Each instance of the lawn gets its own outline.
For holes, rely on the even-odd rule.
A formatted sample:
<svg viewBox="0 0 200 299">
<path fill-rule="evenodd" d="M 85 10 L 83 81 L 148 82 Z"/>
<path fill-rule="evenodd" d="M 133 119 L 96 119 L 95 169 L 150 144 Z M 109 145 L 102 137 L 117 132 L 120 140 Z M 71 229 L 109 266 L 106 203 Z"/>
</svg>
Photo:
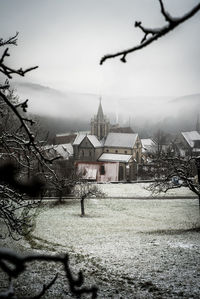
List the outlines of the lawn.
<svg viewBox="0 0 200 299">
<path fill-rule="evenodd" d="M 200 298 L 199 284 L 200 272 L 200 243 L 198 199 L 164 199 L 160 200 L 142 199 L 87 199 L 86 204 L 86 217 L 80 217 L 80 205 L 79 200 L 67 201 L 60 205 L 46 204 L 41 208 L 36 220 L 36 226 L 32 234 L 31 242 L 33 247 L 52 252 L 69 252 L 72 259 L 72 264 L 76 271 L 82 268 L 86 277 L 86 283 L 96 283 L 99 287 L 99 298 L 151 298 Z"/>
</svg>

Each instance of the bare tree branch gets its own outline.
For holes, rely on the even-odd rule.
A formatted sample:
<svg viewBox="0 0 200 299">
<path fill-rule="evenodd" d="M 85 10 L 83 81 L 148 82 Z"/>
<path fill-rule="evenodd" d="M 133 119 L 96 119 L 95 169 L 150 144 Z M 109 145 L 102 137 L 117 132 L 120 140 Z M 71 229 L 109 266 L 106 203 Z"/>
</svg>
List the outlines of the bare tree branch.
<svg viewBox="0 0 200 299">
<path fill-rule="evenodd" d="M 151 29 L 143 27 L 141 22 L 135 22 L 135 27 L 139 27 L 143 32 L 144 36 L 140 44 L 130 48 L 112 54 L 108 54 L 102 57 L 100 61 L 100 65 L 101 65 L 108 59 L 114 58 L 120 56 L 121 56 L 120 60 L 125 63 L 126 63 L 126 57 L 127 55 L 136 51 L 142 49 L 167 34 L 181 24 L 189 19 L 197 13 L 200 9 L 200 3 L 195 6 L 191 10 L 181 17 L 177 18 L 171 16 L 165 9 L 162 0 L 159 0 L 159 1 L 161 8 L 161 12 L 167 22 L 167 24 L 161 28 L 157 28 Z M 150 38 L 148 36 L 151 34 Z"/>
<path fill-rule="evenodd" d="M 28 255 L 23 256 L 16 253 L 8 249 L 0 249 L 0 266 L 4 272 L 8 274 L 8 276 L 12 278 L 16 278 L 22 273 L 26 270 L 26 264 L 32 262 L 38 261 L 54 262 L 58 262 L 62 264 L 64 269 L 66 278 L 67 278 L 70 290 L 73 295 L 80 296 L 84 294 L 91 294 L 91 298 L 93 299 L 97 298 L 97 293 L 98 289 L 94 286 L 89 288 L 84 286 L 84 279 L 83 275 L 80 270 L 78 274 L 78 278 L 74 278 L 71 270 L 69 264 L 69 258 L 68 254 L 62 255 L 42 255 L 38 254 Z M 57 274 L 53 279 L 48 285 L 44 285 L 42 291 L 38 295 L 30 298 L 41 298 L 46 292 L 55 282 L 57 278 Z M 0 298 L 9 298 L 10 292 L 8 288 L 7 292 L 0 293 Z M 8 266 L 8 261 L 11 266 L 13 267 Z M 16 293 L 13 291 L 14 295 Z"/>
</svg>

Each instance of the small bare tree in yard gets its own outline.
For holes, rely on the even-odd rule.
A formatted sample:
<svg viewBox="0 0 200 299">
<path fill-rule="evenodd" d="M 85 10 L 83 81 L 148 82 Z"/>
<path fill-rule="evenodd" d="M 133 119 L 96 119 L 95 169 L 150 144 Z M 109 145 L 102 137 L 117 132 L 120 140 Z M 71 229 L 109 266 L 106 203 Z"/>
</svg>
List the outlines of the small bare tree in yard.
<svg viewBox="0 0 200 299">
<path fill-rule="evenodd" d="M 81 208 L 81 215 L 82 217 L 85 216 L 85 199 L 88 198 L 94 197 L 96 198 L 100 198 L 104 196 L 105 195 L 98 187 L 98 186 L 88 182 L 84 181 L 79 181 L 75 186 L 73 190 L 73 194 L 78 198 L 80 198 Z"/>
</svg>

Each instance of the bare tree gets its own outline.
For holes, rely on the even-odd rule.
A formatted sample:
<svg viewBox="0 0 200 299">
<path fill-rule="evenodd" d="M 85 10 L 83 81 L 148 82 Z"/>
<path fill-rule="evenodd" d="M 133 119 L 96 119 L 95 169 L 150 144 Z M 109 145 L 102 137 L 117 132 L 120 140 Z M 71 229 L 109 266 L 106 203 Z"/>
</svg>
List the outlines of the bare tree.
<svg viewBox="0 0 200 299">
<path fill-rule="evenodd" d="M 28 105 L 28 100 L 20 102 L 13 94 L 8 79 L 12 79 L 12 75 L 26 76 L 24 75 L 38 67 L 33 67 L 25 69 L 20 68 L 16 69 L 12 68 L 6 64 L 5 60 L 10 56 L 8 47 L 3 52 L 0 59 L 0 71 L 6 79 L 0 86 L 0 113 L 1 117 L 0 124 L 0 186 L 0 218 L 6 226 L 10 236 L 14 238 L 16 233 L 18 235 L 23 235 L 25 230 L 29 229 L 30 211 L 38 202 L 26 200 L 28 196 L 32 197 L 37 196 L 39 191 L 42 191 L 43 183 L 39 177 L 34 175 L 35 171 L 35 163 L 40 166 L 38 171 L 43 178 L 50 180 L 49 174 L 56 175 L 49 166 L 58 156 L 50 157 L 45 156 L 41 149 L 41 144 L 37 140 L 33 129 L 34 121 L 28 118 L 26 114 Z M 33 261 L 59 262 L 63 264 L 65 274 L 72 294 L 79 297 L 83 294 L 91 294 L 92 298 L 97 298 L 97 287 L 88 288 L 83 286 L 84 278 L 80 271 L 77 279 L 75 279 L 69 266 L 69 260 L 68 255 L 61 256 L 43 255 L 31 255 L 23 256 L 9 250 L 0 249 L 0 266 L 4 272 L 8 275 L 10 283 L 9 288 L 4 292 L 0 293 L 0 298 L 16 298 L 16 294 L 12 282 L 12 278 L 17 278 L 26 268 L 26 264 Z M 0 48 L 12 45 L 16 45 L 18 33 L 6 40 L 0 39 Z M 41 298 L 46 292 L 55 282 L 57 278 L 57 274 L 47 285 L 43 285 L 41 292 L 31 298 Z M 46 169 L 48 169 L 48 175 Z"/>
<path fill-rule="evenodd" d="M 83 181 L 78 181 L 74 187 L 73 191 L 71 192 L 76 196 L 74 197 L 80 198 L 81 208 L 81 215 L 82 217 L 85 216 L 85 199 L 88 198 L 94 197 L 96 198 L 100 198 L 104 196 L 105 195 L 97 186 L 92 183 L 87 182 L 82 180 Z"/>
<path fill-rule="evenodd" d="M 155 41 L 167 34 L 186 21 L 196 14 L 200 9 L 200 3 L 198 4 L 185 14 L 183 16 L 179 17 L 175 17 L 171 16 L 169 12 L 167 12 L 163 4 L 163 0 L 158 0 L 160 4 L 161 12 L 167 24 L 160 28 L 147 28 L 143 26 L 141 21 L 136 21 L 135 23 L 135 27 L 138 27 L 144 34 L 143 38 L 139 44 L 130 48 L 122 50 L 118 52 L 112 54 L 108 54 L 102 57 L 99 64 L 103 64 L 107 59 L 109 59 L 117 57 L 121 57 L 120 60 L 124 63 L 126 63 L 126 59 L 127 55 L 134 52 L 138 50 L 140 50 L 148 46 Z"/>
<path fill-rule="evenodd" d="M 169 155 L 164 155 L 157 160 L 161 168 L 165 169 L 165 175 L 161 178 L 155 180 L 155 182 L 150 185 L 149 190 L 155 193 L 166 192 L 171 189 L 178 189 L 183 187 L 187 187 L 198 196 L 199 202 L 199 212 L 200 210 L 200 157 L 183 157 L 185 158 L 179 157 L 169 157 Z"/>
<path fill-rule="evenodd" d="M 50 165 L 57 157 L 50 159 L 45 157 L 42 152 L 40 142 L 36 137 L 36 132 L 34 128 L 34 121 L 27 116 L 28 100 L 20 101 L 11 88 L 8 79 L 11 80 L 13 75 L 24 76 L 29 72 L 38 67 L 32 67 L 25 69 L 15 69 L 7 65 L 6 59 L 10 56 L 8 46 L 17 45 L 17 40 L 18 32 L 16 35 L 5 40 L 0 39 L 0 49 L 6 47 L 3 51 L 0 58 L 0 71 L 4 77 L 4 81 L 0 83 L 0 145 L 0 192 L 1 198 L 0 207 L 1 205 L 0 219 L 6 225 L 9 235 L 16 238 L 16 235 L 21 235 L 29 228 L 29 224 L 30 217 L 28 216 L 30 209 L 36 206 L 36 201 L 33 202 L 30 198 L 37 196 L 42 191 L 43 185 L 42 178 L 44 182 L 46 178 L 44 174 L 48 170 L 48 175 L 54 175 Z M 40 164 L 40 171 L 37 171 L 36 165 Z M 27 197 L 29 195 L 29 201 Z"/>
<path fill-rule="evenodd" d="M 159 129 L 158 129 L 154 135 L 153 138 L 156 144 L 156 148 L 154 152 L 154 154 L 157 158 L 161 156 L 162 154 L 166 153 L 169 148 L 169 143 L 168 145 L 169 138 L 169 134 L 168 134 L 163 131 Z"/>
</svg>

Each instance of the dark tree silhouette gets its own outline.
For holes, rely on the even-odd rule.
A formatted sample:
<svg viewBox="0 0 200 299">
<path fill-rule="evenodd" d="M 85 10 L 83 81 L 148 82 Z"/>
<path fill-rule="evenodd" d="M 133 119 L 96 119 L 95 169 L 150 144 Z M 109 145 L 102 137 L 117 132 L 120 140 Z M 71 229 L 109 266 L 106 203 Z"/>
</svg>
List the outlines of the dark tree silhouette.
<svg viewBox="0 0 200 299">
<path fill-rule="evenodd" d="M 28 100 L 20 102 L 13 96 L 8 79 L 12 79 L 13 75 L 23 76 L 27 73 L 37 68 L 37 66 L 24 69 L 21 68 L 17 69 L 12 68 L 6 64 L 5 60 L 10 56 L 8 47 L 3 52 L 0 59 L 0 71 L 4 76 L 5 82 L 0 84 L 0 113 L 1 117 L 0 124 L 0 185 L 0 221 L 3 221 L 7 228 L 10 236 L 14 238 L 14 234 L 23 235 L 25 230 L 29 227 L 30 221 L 29 211 L 38 203 L 27 200 L 27 196 L 37 196 L 42 189 L 43 185 L 42 181 L 32 173 L 29 172 L 32 168 L 32 160 L 36 161 L 42 168 L 45 167 L 52 173 L 51 169 L 48 165 L 58 158 L 57 156 L 51 158 L 46 156 L 41 149 L 40 145 L 37 141 L 32 127 L 34 123 L 32 119 L 29 119 L 26 115 L 28 104 Z M 83 286 L 84 278 L 80 271 L 77 279 L 74 279 L 72 272 L 69 266 L 69 258 L 67 254 L 63 256 L 41 255 L 29 255 L 23 256 L 7 249 L 0 249 L 0 267 L 9 278 L 10 284 L 9 288 L 5 291 L 0 293 L 0 298 L 16 298 L 16 292 L 13 286 L 12 279 L 18 277 L 21 273 L 25 271 L 27 263 L 36 261 L 59 262 L 63 264 L 65 274 L 71 293 L 79 298 L 83 294 L 91 294 L 92 298 L 97 298 L 97 287 L 88 288 Z M 16 35 L 6 40 L 0 39 L 0 48 L 12 45 L 17 45 L 17 40 L 18 32 Z M 57 278 L 57 274 L 47 285 L 43 285 L 42 290 L 36 295 L 31 298 L 41 298 L 46 292 L 55 282 Z M 28 170 L 28 180 L 23 174 L 24 169 Z M 7 126 L 12 120 L 14 125 L 8 128 Z"/>
<path fill-rule="evenodd" d="M 159 156 L 155 163 L 159 163 L 159 167 L 165 170 L 163 177 L 156 180 L 150 185 L 149 190 L 155 193 L 166 192 L 171 189 L 178 189 L 183 187 L 187 187 L 194 193 L 198 196 L 199 202 L 199 212 L 200 210 L 200 156 L 194 157 L 171 157 L 168 155 Z"/>
</svg>

